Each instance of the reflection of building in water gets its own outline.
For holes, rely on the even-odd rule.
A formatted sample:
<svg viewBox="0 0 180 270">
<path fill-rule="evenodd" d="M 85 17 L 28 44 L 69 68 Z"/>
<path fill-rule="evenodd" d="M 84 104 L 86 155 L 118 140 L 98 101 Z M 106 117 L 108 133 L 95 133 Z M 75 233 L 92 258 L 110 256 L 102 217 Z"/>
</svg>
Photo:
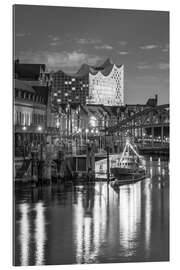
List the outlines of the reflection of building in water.
<svg viewBox="0 0 180 270">
<path fill-rule="evenodd" d="M 29 210 L 29 206 L 25 203 L 21 204 L 20 204 L 19 208 L 21 216 L 20 223 L 20 235 L 19 239 L 20 243 L 20 252 L 21 254 L 20 259 L 20 264 L 25 266 L 29 264 L 29 251 L 30 233 L 30 228 L 28 214 Z"/>
<path fill-rule="evenodd" d="M 151 228 L 151 224 L 152 206 L 152 191 L 149 186 L 151 180 L 147 180 L 146 178 L 146 181 L 144 185 L 144 189 L 145 203 L 145 210 L 144 208 L 145 216 L 145 248 L 147 252 L 147 257 L 149 254 L 150 250 L 150 246 Z"/>
<path fill-rule="evenodd" d="M 21 215 L 20 224 L 20 245 L 21 259 L 20 264 L 23 265 L 29 265 L 31 258 L 32 254 L 35 258 L 35 265 L 40 265 L 44 264 L 44 247 L 46 238 L 45 225 L 45 220 L 43 203 L 42 202 L 38 202 L 33 209 L 30 209 L 28 204 L 24 203 L 19 205 L 19 210 Z M 30 236 L 30 232 L 32 225 L 32 219 L 28 216 L 30 215 L 32 210 L 35 210 L 36 214 L 34 222 L 35 227 L 35 231 L 33 235 Z M 32 244 L 32 239 L 34 240 L 35 248 L 31 246 Z"/>
<path fill-rule="evenodd" d="M 103 255 L 101 247 L 105 245 L 107 253 L 113 256 L 120 252 L 122 257 L 134 256 L 138 249 L 142 249 L 148 259 L 150 248 L 151 229 L 152 201 L 152 191 L 149 186 L 150 180 L 146 180 L 146 183 L 139 182 L 132 185 L 121 186 L 117 192 L 112 189 L 111 187 L 104 183 L 96 183 L 94 192 L 91 193 L 91 209 L 87 216 L 87 203 L 86 201 L 87 193 L 82 191 L 77 193 L 77 197 L 76 204 L 74 204 L 73 229 L 75 242 L 76 262 L 79 263 L 83 263 L 98 262 L 97 259 Z M 142 226 L 143 228 L 143 234 L 141 234 Z M 142 205 L 142 200 L 145 203 Z"/>
<path fill-rule="evenodd" d="M 133 252 L 136 247 L 136 240 L 138 237 L 139 232 L 140 228 L 139 227 L 141 216 L 141 182 L 138 182 L 138 183 L 120 188 L 119 193 L 119 231 L 121 236 L 120 241 L 120 245 L 122 245 L 125 250 L 125 256 L 128 256 L 133 255 Z"/>
<path fill-rule="evenodd" d="M 45 220 L 44 211 L 44 207 L 42 202 L 38 202 L 35 207 L 36 212 L 35 227 L 35 242 L 36 246 L 35 255 L 35 263 L 36 265 L 40 265 L 44 264 L 44 247 L 46 238 L 45 227 Z"/>
<path fill-rule="evenodd" d="M 74 212 L 73 210 L 74 218 L 74 228 L 73 230 L 75 235 L 76 255 L 76 263 L 82 263 L 86 262 L 86 263 L 95 261 L 95 257 L 99 254 L 100 244 L 105 237 L 106 229 L 105 227 L 107 222 L 106 219 L 106 202 L 103 193 L 103 189 L 101 185 L 95 186 L 94 192 L 90 193 L 90 195 L 87 202 L 87 194 L 82 192 L 78 192 L 76 200 L 77 204 L 74 204 Z"/>
</svg>

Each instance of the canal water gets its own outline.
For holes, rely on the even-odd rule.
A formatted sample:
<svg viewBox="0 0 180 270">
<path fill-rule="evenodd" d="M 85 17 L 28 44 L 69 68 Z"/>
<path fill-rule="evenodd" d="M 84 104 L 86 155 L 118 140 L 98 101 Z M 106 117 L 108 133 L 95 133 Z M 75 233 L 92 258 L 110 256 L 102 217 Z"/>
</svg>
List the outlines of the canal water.
<svg viewBox="0 0 180 270">
<path fill-rule="evenodd" d="M 129 262 L 150 261 L 165 261 L 169 260 L 169 165 L 168 161 L 157 158 L 147 158 L 146 165 L 148 173 L 148 177 L 143 181 L 128 185 L 121 186 L 117 192 L 113 188 L 105 182 L 99 182 L 86 186 L 81 185 L 73 186 L 54 185 L 41 188 L 17 187 L 15 193 L 14 259 L 15 265 L 38 265 L 65 264 Z"/>
</svg>

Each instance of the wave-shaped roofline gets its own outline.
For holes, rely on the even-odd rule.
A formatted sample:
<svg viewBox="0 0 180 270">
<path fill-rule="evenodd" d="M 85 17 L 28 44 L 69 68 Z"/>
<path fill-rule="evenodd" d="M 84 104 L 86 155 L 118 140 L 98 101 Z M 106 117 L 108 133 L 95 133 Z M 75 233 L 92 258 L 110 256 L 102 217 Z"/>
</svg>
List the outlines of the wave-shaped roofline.
<svg viewBox="0 0 180 270">
<path fill-rule="evenodd" d="M 80 69 L 75 73 L 71 74 L 72 73 L 67 73 L 62 70 L 60 70 L 54 73 L 62 72 L 65 75 L 70 77 L 73 78 L 73 77 L 78 78 L 86 76 L 90 73 L 91 75 L 95 75 L 99 72 L 104 76 L 108 76 L 111 72 L 114 66 L 117 68 L 119 68 L 123 66 L 122 64 L 120 65 L 116 65 L 114 62 L 113 64 L 109 58 L 107 58 L 104 63 L 98 66 L 92 66 L 85 63 L 81 65 Z"/>
</svg>

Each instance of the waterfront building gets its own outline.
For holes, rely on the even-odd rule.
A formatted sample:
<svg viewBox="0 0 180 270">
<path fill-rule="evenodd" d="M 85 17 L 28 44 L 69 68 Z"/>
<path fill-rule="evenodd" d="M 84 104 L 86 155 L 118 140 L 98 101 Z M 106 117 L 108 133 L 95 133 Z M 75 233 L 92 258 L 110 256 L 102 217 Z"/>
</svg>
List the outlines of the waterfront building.
<svg viewBox="0 0 180 270">
<path fill-rule="evenodd" d="M 23 64 L 16 60 L 14 64 L 14 79 L 13 83 L 14 97 L 14 144 L 15 156 L 27 156 L 34 147 L 37 148 L 38 145 L 46 143 L 47 132 L 49 127 L 55 128 L 56 124 L 55 113 L 52 112 L 51 107 L 51 78 L 50 73 L 48 73 L 45 64 Z"/>
<path fill-rule="evenodd" d="M 122 65 L 117 66 L 108 59 L 104 62 L 104 64 L 95 68 L 91 69 L 90 68 L 89 77 L 89 98 L 87 99 L 87 103 L 94 104 L 102 104 L 108 106 L 123 106 L 124 104 L 124 66 Z"/>
<path fill-rule="evenodd" d="M 77 103 L 86 104 L 86 99 L 88 96 L 89 82 L 88 73 L 77 73 L 73 75 L 66 74 L 66 73 L 60 70 L 52 74 L 53 81 L 54 99 L 55 106 L 59 106 L 61 104 L 73 103 Z"/>
<path fill-rule="evenodd" d="M 53 101 L 56 107 L 61 104 L 74 103 L 79 103 L 84 105 L 89 104 L 99 104 L 110 106 L 124 106 L 124 66 L 122 65 L 117 66 L 108 59 L 101 65 L 96 67 L 85 64 L 81 66 L 77 73 L 73 74 L 68 74 L 60 70 L 61 71 L 54 72 L 52 76 L 53 80 Z"/>
<path fill-rule="evenodd" d="M 27 84 L 23 81 L 15 79 L 14 84 L 14 123 L 15 155 L 22 155 L 22 150 L 23 153 L 28 152 L 30 146 L 36 145 L 44 141 L 44 135 L 46 131 L 47 123 L 47 113 L 48 91 L 48 87 L 42 86 L 37 86 L 33 87 Z"/>
<path fill-rule="evenodd" d="M 14 63 L 14 78 L 19 80 L 24 81 L 30 85 L 36 85 L 49 86 L 51 82 L 51 75 L 50 71 L 49 73 L 45 64 L 33 64 L 21 63 L 18 58 Z"/>
</svg>

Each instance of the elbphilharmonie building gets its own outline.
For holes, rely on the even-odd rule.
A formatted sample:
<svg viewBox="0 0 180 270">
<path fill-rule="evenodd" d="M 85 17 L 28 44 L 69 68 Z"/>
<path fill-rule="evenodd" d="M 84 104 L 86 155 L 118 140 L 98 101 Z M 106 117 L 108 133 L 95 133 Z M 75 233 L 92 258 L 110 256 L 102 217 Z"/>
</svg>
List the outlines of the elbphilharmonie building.
<svg viewBox="0 0 180 270">
<path fill-rule="evenodd" d="M 53 74 L 54 90 L 54 97 L 56 102 L 60 104 L 71 103 L 92 104 L 102 104 L 108 106 L 124 106 L 124 65 L 117 65 L 112 63 L 108 58 L 103 64 L 95 67 L 85 64 L 81 66 L 77 73 L 73 74 L 68 74 L 62 71 L 58 71 Z"/>
</svg>

